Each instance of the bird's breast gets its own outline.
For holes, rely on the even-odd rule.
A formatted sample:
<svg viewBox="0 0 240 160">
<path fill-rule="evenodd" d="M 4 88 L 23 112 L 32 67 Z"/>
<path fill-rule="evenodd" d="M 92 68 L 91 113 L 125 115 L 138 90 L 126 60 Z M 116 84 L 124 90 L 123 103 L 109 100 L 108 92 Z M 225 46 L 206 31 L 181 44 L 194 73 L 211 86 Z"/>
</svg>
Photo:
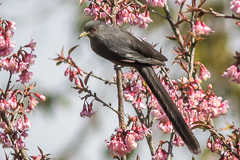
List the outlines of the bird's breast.
<svg viewBox="0 0 240 160">
<path fill-rule="evenodd" d="M 108 45 L 107 41 L 102 41 L 98 39 L 91 38 L 90 41 L 91 47 L 94 52 L 98 55 L 116 64 L 120 64 L 117 62 L 120 62 L 123 57 L 120 56 L 117 52 L 118 51 L 115 51 L 111 50 L 109 46 Z"/>
</svg>

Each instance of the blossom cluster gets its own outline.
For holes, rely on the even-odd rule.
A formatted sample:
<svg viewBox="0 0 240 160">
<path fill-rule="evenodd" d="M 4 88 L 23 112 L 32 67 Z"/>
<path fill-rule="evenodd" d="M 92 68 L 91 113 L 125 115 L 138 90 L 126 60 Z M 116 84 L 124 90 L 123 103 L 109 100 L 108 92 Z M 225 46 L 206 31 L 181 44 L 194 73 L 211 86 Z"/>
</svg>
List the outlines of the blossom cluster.
<svg viewBox="0 0 240 160">
<path fill-rule="evenodd" d="M 85 78 L 84 83 L 81 78 L 84 74 L 84 71 L 77 66 L 73 60 L 70 54 L 68 54 L 68 55 L 65 59 L 64 55 L 62 55 L 55 59 L 56 61 L 61 62 L 65 62 L 69 64 L 69 68 L 68 66 L 64 73 L 65 76 L 68 76 L 68 80 L 69 78 L 70 82 L 72 82 L 74 81 L 76 86 L 75 88 L 79 90 L 79 94 L 82 93 L 83 89 L 85 91 L 87 90 L 87 86 L 85 89 L 85 86 L 87 82 L 88 76 Z M 83 118 L 87 117 L 90 118 L 94 115 L 95 115 L 95 111 L 93 109 L 93 101 L 89 104 L 87 101 L 87 100 L 89 97 L 88 95 L 82 98 L 83 100 L 84 98 L 84 102 L 82 111 L 80 112 L 80 116 Z"/>
<path fill-rule="evenodd" d="M 164 7 L 165 4 L 166 6 L 167 0 L 146 0 L 146 2 L 150 4 L 152 6 Z"/>
<path fill-rule="evenodd" d="M 240 0 L 231 0 L 230 3 L 230 9 L 232 9 L 232 11 L 238 14 L 240 14 Z"/>
<path fill-rule="evenodd" d="M 177 0 L 174 2 L 178 5 L 180 5 L 186 1 L 187 0 Z"/>
<path fill-rule="evenodd" d="M 175 81 L 173 81 L 173 82 L 175 89 L 171 88 L 171 87 L 168 81 L 162 81 L 172 98 L 175 102 L 180 112 L 183 116 L 187 124 L 191 126 L 191 124 L 197 121 L 203 121 L 209 116 L 211 117 L 209 118 L 214 118 L 218 117 L 227 113 L 227 109 L 229 108 L 227 100 L 223 101 L 221 96 L 217 96 L 211 91 L 212 87 L 213 86 L 209 85 L 208 89 L 205 91 L 200 88 L 201 80 L 195 79 L 197 80 L 191 80 L 193 79 L 188 80 L 187 78 L 183 77 L 179 82 Z M 153 109 L 152 113 L 153 113 L 155 117 L 159 119 L 159 124 L 157 127 L 166 133 L 169 132 L 172 127 L 172 125 L 167 121 L 166 123 L 166 116 L 164 112 L 162 110 L 156 103 L 154 99 L 153 98 L 154 102 L 150 102 L 150 107 L 151 105 Z"/>
<path fill-rule="evenodd" d="M 157 150 L 157 151 L 153 157 L 152 155 L 152 160 L 167 160 L 167 157 L 168 153 L 161 147 L 160 146 Z"/>
<path fill-rule="evenodd" d="M 233 153 L 233 152 L 238 153 L 239 149 L 239 147 L 240 143 L 238 142 L 239 143 L 235 145 L 234 146 L 233 141 L 236 142 L 236 135 L 232 134 L 234 135 L 231 135 L 231 138 L 226 139 L 226 142 L 229 148 L 227 149 L 229 150 L 224 151 L 225 149 L 223 143 L 223 141 L 217 137 L 213 136 L 210 136 L 207 143 L 207 148 L 208 148 L 212 151 L 210 152 L 214 152 L 220 155 L 221 156 L 219 160 L 230 160 L 228 159 L 234 160 L 238 160 L 238 159 Z"/>
<path fill-rule="evenodd" d="M 227 71 L 225 71 L 222 75 L 222 76 L 230 79 L 234 82 L 240 84 L 240 71 L 238 67 L 236 66 L 238 65 L 233 64 L 235 65 L 231 65 L 228 69 L 227 67 Z"/>
<path fill-rule="evenodd" d="M 10 55 L 12 53 L 15 46 L 15 43 L 11 41 L 11 39 L 13 35 L 13 30 L 16 29 L 15 22 L 13 22 L 2 20 L 0 26 L 0 70 L 2 69 L 8 71 L 12 74 L 16 73 L 20 73 L 18 82 L 19 81 L 22 83 L 28 83 L 32 77 L 33 73 L 28 71 L 31 65 L 33 65 L 36 57 L 37 56 L 31 53 L 35 50 L 36 43 L 32 39 L 29 44 L 28 44 L 23 47 L 21 47 L 17 53 Z M 25 48 L 30 48 L 30 52 L 29 54 L 26 50 L 22 50 Z"/>
<path fill-rule="evenodd" d="M 139 78 L 137 73 L 135 72 L 125 72 L 123 75 L 125 82 L 126 88 L 125 86 L 123 93 L 124 91 L 124 97 L 127 102 L 131 102 L 133 106 L 137 108 L 138 109 L 142 109 L 146 108 L 146 106 L 143 102 L 143 99 L 146 97 L 145 94 L 143 94 L 146 90 L 146 88 L 142 85 L 142 81 L 139 81 Z"/>
<path fill-rule="evenodd" d="M 0 112 L 6 116 L 0 118 L 0 142 L 3 148 L 13 148 L 16 154 L 19 154 L 18 151 L 24 149 L 26 145 L 23 139 L 28 138 L 28 130 L 32 125 L 30 121 L 27 116 L 27 113 L 31 112 L 37 106 L 38 102 L 35 97 L 39 98 L 39 99 L 45 101 L 46 97 L 40 94 L 30 91 L 34 88 L 35 84 L 30 84 L 29 87 L 26 87 L 26 83 L 28 83 L 32 77 L 34 73 L 28 71 L 34 63 L 36 56 L 32 53 L 35 49 L 36 43 L 31 39 L 30 43 L 20 48 L 17 53 L 13 53 L 14 48 L 15 44 L 11 39 L 13 35 L 16 28 L 15 22 L 11 22 L 6 20 L 0 20 L 0 71 L 6 71 L 10 73 L 9 80 L 6 89 L 0 89 Z M 17 89 L 11 85 L 12 77 L 14 74 L 18 74 L 19 78 L 16 82 L 21 82 L 23 85 L 23 90 Z M 27 105 L 25 103 L 25 99 L 29 99 Z"/>
<path fill-rule="evenodd" d="M 93 103 L 92 101 L 89 105 L 88 102 L 85 100 L 84 102 L 83 109 L 80 114 L 80 116 L 84 118 L 84 117 L 88 117 L 91 118 L 94 114 L 95 116 L 95 111 L 93 109 Z"/>
<path fill-rule="evenodd" d="M 238 52 L 236 52 L 236 56 L 234 56 L 234 58 L 236 61 L 235 63 L 228 68 L 227 67 L 227 71 L 225 71 L 222 75 L 222 76 L 232 80 L 234 82 L 238 84 L 240 84 L 240 70 L 238 66 L 239 66 L 240 62 L 240 53 Z"/>
<path fill-rule="evenodd" d="M 198 35 L 208 35 L 211 31 L 212 33 L 212 29 L 208 26 L 202 21 L 197 20 L 195 23 L 194 27 L 193 28 L 193 32 L 194 32 Z"/>
<path fill-rule="evenodd" d="M 149 10 L 148 12 L 147 7 L 144 7 L 143 11 L 141 11 L 139 10 L 143 8 L 138 5 L 140 4 L 132 3 L 132 1 L 130 6 L 126 1 L 122 1 L 116 8 L 117 12 L 116 19 L 117 25 L 121 25 L 124 23 L 129 23 L 132 25 L 137 25 L 141 28 L 147 28 L 149 23 L 153 21 L 152 20 L 149 15 Z M 109 16 L 112 12 L 112 8 L 111 7 L 112 5 L 110 1 L 107 2 L 102 0 L 97 0 L 95 1 L 91 1 L 89 6 L 88 7 L 84 9 L 84 11 L 87 15 L 92 16 L 94 20 L 105 18 L 107 23 L 111 23 L 111 20 Z"/>
<path fill-rule="evenodd" d="M 82 86 L 81 82 L 80 81 L 79 76 L 83 76 L 84 73 L 83 72 L 79 67 L 76 67 L 76 70 L 75 67 L 72 65 L 71 65 L 65 70 L 64 74 L 65 76 L 69 76 L 70 83 L 71 81 L 72 83 L 74 79 L 75 84 L 78 86 Z M 68 61 L 72 61 L 72 59 L 70 55 L 69 55 L 67 59 L 67 61 L 70 60 Z"/>
<path fill-rule="evenodd" d="M 14 22 L 2 20 L 0 18 L 0 57 L 4 56 L 8 56 L 11 52 L 12 53 L 15 46 L 15 44 L 11 39 L 14 33 L 13 30 L 17 29 L 16 28 L 16 23 Z"/>
<path fill-rule="evenodd" d="M 222 97 L 216 96 L 211 90 L 212 86 L 210 84 L 207 90 L 203 90 L 199 87 L 201 83 L 201 79 L 187 79 L 186 77 L 182 77 L 179 81 L 172 81 L 174 88 L 170 85 L 170 82 L 165 80 L 164 78 L 160 80 L 167 90 L 169 94 L 175 102 L 180 112 L 183 116 L 187 124 L 191 126 L 192 123 L 201 120 L 205 120 L 205 118 L 209 116 L 213 118 L 219 117 L 221 115 L 226 114 L 228 108 L 229 108 L 227 100 L 223 101 Z M 124 73 L 124 77 L 129 80 L 125 82 L 127 87 L 124 90 L 124 94 L 125 100 L 131 102 L 133 106 L 139 109 L 144 109 L 143 99 L 146 98 L 146 90 L 151 91 L 144 86 L 143 87 L 143 83 L 142 79 L 137 76 L 136 73 L 130 72 L 126 72 L 128 73 Z M 158 120 L 157 128 L 165 133 L 169 133 L 172 131 L 173 127 L 171 123 L 168 119 L 165 113 L 162 109 L 155 97 L 151 94 L 147 104 L 151 110 L 152 115 Z M 202 65 L 200 71 L 202 79 L 210 78 L 209 77 L 210 72 Z"/>
<path fill-rule="evenodd" d="M 123 156 L 128 154 L 129 153 L 138 146 L 138 141 L 143 140 L 144 137 L 148 134 L 149 134 L 149 131 L 144 124 L 139 124 L 139 122 L 135 121 L 134 121 L 132 125 L 131 129 L 127 130 L 128 129 L 123 129 L 119 128 L 115 129 L 115 134 L 111 136 L 110 140 L 106 140 L 107 146 L 111 154 L 122 157 Z"/>
</svg>

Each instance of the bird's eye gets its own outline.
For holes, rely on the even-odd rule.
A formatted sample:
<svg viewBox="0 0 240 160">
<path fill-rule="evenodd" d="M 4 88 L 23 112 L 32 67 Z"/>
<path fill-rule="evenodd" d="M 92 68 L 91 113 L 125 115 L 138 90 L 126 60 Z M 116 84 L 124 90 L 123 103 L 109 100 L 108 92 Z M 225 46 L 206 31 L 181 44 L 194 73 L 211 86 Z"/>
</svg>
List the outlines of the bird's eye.
<svg viewBox="0 0 240 160">
<path fill-rule="evenodd" d="M 93 28 L 93 32 L 95 32 L 97 29 L 98 28 Z"/>
</svg>

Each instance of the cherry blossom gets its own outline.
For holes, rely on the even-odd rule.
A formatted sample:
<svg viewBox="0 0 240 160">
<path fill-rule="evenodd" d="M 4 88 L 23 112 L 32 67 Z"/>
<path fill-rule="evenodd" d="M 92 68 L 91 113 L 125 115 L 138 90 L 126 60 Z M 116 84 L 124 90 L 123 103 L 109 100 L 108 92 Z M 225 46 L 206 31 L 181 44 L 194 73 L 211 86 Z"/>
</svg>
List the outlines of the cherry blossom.
<svg viewBox="0 0 240 160">
<path fill-rule="evenodd" d="M 147 0 L 145 1 L 151 5 L 151 6 L 155 6 L 164 7 L 164 6 L 167 2 L 167 0 Z"/>
<path fill-rule="evenodd" d="M 240 0 L 231 0 L 230 3 L 230 9 L 232 9 L 232 11 L 238 14 L 240 14 Z"/>
<path fill-rule="evenodd" d="M 195 24 L 193 28 L 193 32 L 194 32 L 198 35 L 208 35 L 211 31 L 212 33 L 212 29 L 209 27 L 202 21 L 197 20 L 195 23 Z"/>
</svg>

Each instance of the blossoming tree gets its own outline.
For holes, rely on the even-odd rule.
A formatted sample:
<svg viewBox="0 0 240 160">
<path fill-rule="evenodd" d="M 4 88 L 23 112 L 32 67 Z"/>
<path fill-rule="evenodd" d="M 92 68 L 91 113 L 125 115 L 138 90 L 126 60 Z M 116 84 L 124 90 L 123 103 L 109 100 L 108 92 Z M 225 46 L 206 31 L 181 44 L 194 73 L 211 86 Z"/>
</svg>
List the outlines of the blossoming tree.
<svg viewBox="0 0 240 160">
<path fill-rule="evenodd" d="M 112 24 L 120 26 L 125 23 L 132 25 L 136 25 L 143 29 L 147 29 L 149 23 L 155 23 L 151 18 L 151 14 L 155 14 L 166 20 L 169 24 L 173 32 L 173 36 L 166 37 L 178 43 L 173 51 L 177 55 L 173 62 L 178 64 L 182 70 L 187 73 L 187 77 L 182 76 L 176 80 L 171 80 L 167 74 L 171 71 L 167 68 L 161 67 L 154 68 L 160 74 L 159 79 L 168 91 L 188 125 L 193 129 L 197 128 L 210 131 L 209 137 L 206 143 L 208 148 L 213 152 L 219 154 L 220 159 L 239 159 L 239 131 L 234 124 L 227 124 L 228 129 L 232 130 L 232 135 L 224 136 L 215 128 L 212 120 L 226 114 L 229 108 L 228 101 L 221 97 L 216 95 L 212 90 L 213 86 L 210 83 L 206 89 L 202 88 L 202 83 L 211 78 L 211 74 L 203 63 L 195 60 L 196 48 L 201 40 L 207 39 L 209 34 L 212 34 L 213 30 L 204 21 L 205 14 L 214 17 L 230 18 L 231 20 L 240 20 L 239 16 L 232 13 L 232 15 L 226 15 L 215 11 L 211 8 L 205 8 L 209 0 L 192 1 L 178 0 L 175 1 L 179 11 L 176 19 L 169 8 L 167 0 L 146 0 L 145 2 L 136 0 L 131 1 L 105 0 L 90 0 L 88 7 L 84 9 L 84 12 L 95 20 L 102 20 L 109 24 Z M 70 81 L 74 81 L 76 86 L 74 89 L 76 89 L 84 101 L 83 109 L 79 116 L 84 117 L 91 117 L 96 114 L 93 109 L 94 102 L 97 101 L 108 107 L 118 114 L 119 121 L 119 125 L 106 143 L 111 156 L 117 159 L 126 159 L 126 155 L 132 152 L 132 150 L 138 147 L 138 142 L 146 138 L 153 160 L 171 159 L 172 155 L 172 148 L 175 146 L 184 146 L 184 143 L 179 136 L 175 133 L 172 125 L 159 104 L 136 70 L 132 68 L 128 72 L 122 73 L 116 72 L 116 84 L 123 87 L 123 96 L 126 101 L 131 103 L 136 112 L 136 117 L 124 117 L 125 112 L 121 103 L 119 103 L 119 108 L 117 110 L 102 100 L 88 88 L 88 80 L 91 75 L 109 84 L 115 83 L 107 81 L 102 78 L 92 74 L 84 72 L 75 62 L 71 56 L 72 51 L 78 46 L 74 46 L 68 53 L 66 58 L 63 51 L 55 60 L 59 64 L 63 62 L 70 65 L 65 72 L 65 76 L 69 76 Z M 234 82 L 239 83 L 239 54 L 237 51 L 237 62 L 223 73 L 223 77 L 227 77 L 233 80 Z M 164 133 L 170 135 L 170 141 L 162 140 L 159 142 L 154 142 L 152 136 L 152 127 L 156 127 Z M 230 3 L 230 9 L 239 15 L 240 5 L 240 0 L 232 0 Z M 118 96 L 119 102 L 121 102 L 121 91 Z M 84 0 L 80 0 L 80 4 L 85 3 Z M 162 147 L 168 145 L 167 150 Z M 138 155 L 135 159 L 141 159 Z M 85 78 L 82 74 L 87 74 Z M 153 124 L 157 121 L 156 126 Z M 123 121 L 127 118 L 127 122 Z M 238 21 L 235 23 L 239 25 Z"/>
<path fill-rule="evenodd" d="M 144 1 L 136 0 L 90 0 L 87 2 L 80 0 L 80 4 L 87 3 L 88 7 L 84 9 L 86 15 L 90 16 L 95 20 L 101 20 L 107 23 L 120 26 L 126 23 L 137 26 L 144 29 L 148 29 L 149 23 L 154 23 L 151 17 L 154 13 L 168 22 L 173 34 L 166 38 L 175 42 L 174 52 L 175 56 L 173 63 L 177 65 L 185 72 L 187 76 L 181 76 L 176 80 L 170 79 L 169 74 L 171 69 L 164 67 L 155 67 L 155 71 L 159 74 L 159 79 L 165 87 L 178 108 L 180 112 L 191 129 L 196 129 L 196 132 L 209 131 L 209 139 L 205 142 L 210 151 L 218 154 L 221 160 L 235 159 L 240 159 L 239 150 L 239 128 L 233 124 L 227 123 L 225 127 L 231 131 L 231 135 L 223 135 L 214 125 L 213 120 L 227 113 L 230 108 L 226 99 L 214 93 L 213 89 L 214 85 L 208 84 L 206 88 L 201 85 L 211 78 L 211 74 L 202 62 L 196 61 L 195 57 L 197 53 L 195 49 L 198 47 L 200 41 L 207 39 L 214 29 L 210 27 L 205 19 L 205 15 L 211 15 L 211 18 L 218 17 L 234 20 L 237 26 L 239 26 L 240 0 L 231 0 L 229 1 L 232 12 L 230 15 L 218 12 L 208 6 L 209 0 L 190 1 L 180 0 L 175 1 L 178 12 L 174 14 L 168 4 L 171 1 L 163 0 L 148 0 Z M 119 123 L 113 133 L 106 142 L 106 147 L 113 159 L 119 159 L 124 160 L 133 150 L 139 146 L 139 141 L 146 139 L 151 155 L 151 160 L 160 160 L 171 159 L 174 154 L 173 149 L 175 147 L 184 146 L 184 143 L 174 130 L 171 123 L 155 98 L 139 74 L 131 67 L 128 72 L 122 73 L 120 69 L 116 69 L 116 78 L 114 82 L 106 80 L 102 77 L 94 75 L 92 72 L 88 73 L 83 70 L 84 66 L 79 67 L 71 55 L 77 46 L 75 46 L 69 50 L 67 57 L 64 53 L 63 49 L 56 59 L 57 65 L 64 63 L 68 65 L 64 73 L 75 86 L 73 87 L 79 94 L 84 103 L 80 116 L 90 118 L 97 113 L 94 110 L 94 104 L 98 102 L 107 107 L 111 110 L 116 113 Z M 8 148 L 12 149 L 11 155 L 12 159 L 37 160 L 44 159 L 42 160 L 50 159 L 48 154 L 43 154 L 43 151 L 39 148 L 40 154 L 36 156 L 30 156 L 27 152 L 27 146 L 24 140 L 28 137 L 28 132 L 32 124 L 27 115 L 34 110 L 38 103 L 37 99 L 44 101 L 46 99 L 43 95 L 33 92 L 35 84 L 30 83 L 33 75 L 29 68 L 34 64 L 35 57 L 34 52 L 36 43 L 32 40 L 28 44 L 21 47 L 15 52 L 15 44 L 11 39 L 16 28 L 16 24 L 10 21 L 0 19 L 0 71 L 8 73 L 6 88 L 0 88 L 0 143 L 4 149 Z M 119 89 L 118 99 L 119 103 L 118 109 L 103 101 L 98 94 L 88 88 L 88 81 L 90 77 L 94 77 L 108 84 L 117 85 Z M 240 84 L 240 71 L 238 67 L 240 59 L 240 53 L 236 51 L 236 62 L 225 71 L 222 76 L 230 79 L 236 83 Z M 155 127 L 165 134 L 170 134 L 168 141 L 162 139 L 158 142 L 154 141 L 151 130 Z M 127 116 L 128 114 L 124 112 L 123 99 L 131 104 L 136 113 L 133 117 Z M 13 76 L 18 76 L 17 81 L 13 81 Z M 136 155 L 135 159 L 139 160 L 141 157 Z M 20 89 L 13 84 L 19 84 Z M 6 160 L 10 158 L 6 153 Z M 161 53 L 165 55 L 172 53 Z"/>
</svg>

